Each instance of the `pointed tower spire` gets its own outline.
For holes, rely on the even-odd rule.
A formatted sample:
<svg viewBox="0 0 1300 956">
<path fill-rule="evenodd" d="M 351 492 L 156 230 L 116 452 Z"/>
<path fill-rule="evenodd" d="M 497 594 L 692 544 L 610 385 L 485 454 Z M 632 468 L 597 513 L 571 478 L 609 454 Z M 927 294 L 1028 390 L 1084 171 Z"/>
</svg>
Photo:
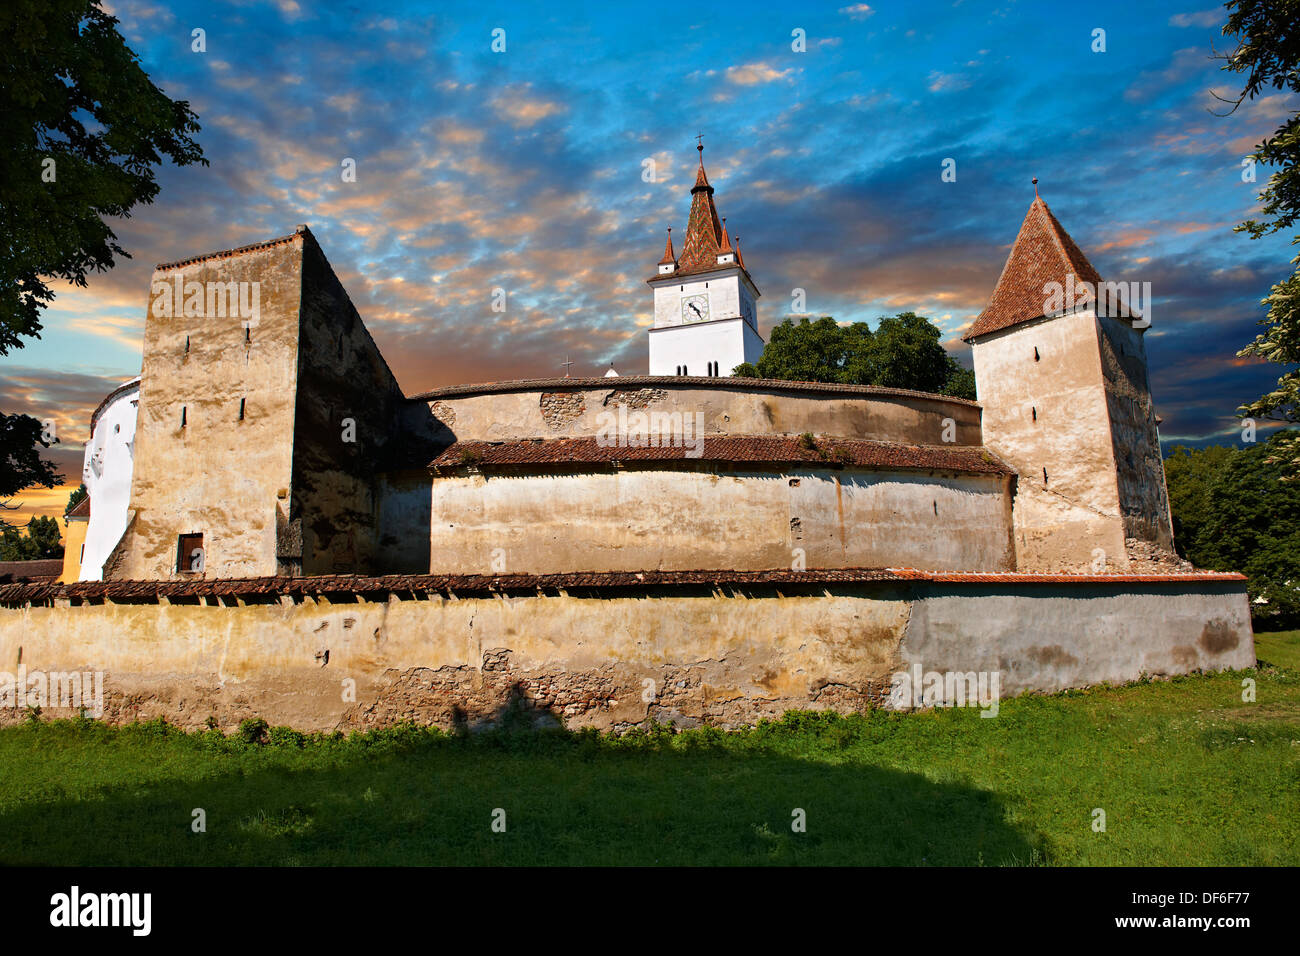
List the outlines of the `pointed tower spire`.
<svg viewBox="0 0 1300 956">
<path fill-rule="evenodd" d="M 679 269 L 683 272 L 699 271 L 716 267 L 722 231 L 713 198 L 714 188 L 709 184 L 702 159 L 702 142 L 697 146 L 700 156 L 695 185 L 692 189 L 692 204 L 682 256 L 679 261 Z"/>
<path fill-rule="evenodd" d="M 671 232 L 671 226 L 667 230 L 668 235 L 664 255 L 659 264 L 660 266 L 669 265 L 675 265 L 676 259 L 672 243 Z"/>
<path fill-rule="evenodd" d="M 1036 196 L 1029 208 L 988 305 L 963 337 L 965 341 L 1041 317 L 1045 314 L 1052 282 L 1062 288 L 1088 282 L 1094 288 L 1102 281 L 1098 273 L 1036 192 Z M 1076 305 L 1095 305 L 1095 297 L 1084 289 L 1075 295 Z"/>
<path fill-rule="evenodd" d="M 726 227 L 726 219 L 724 216 L 721 221 L 722 223 L 722 236 L 720 249 L 720 253 L 727 253 L 733 251 L 730 239 Z"/>
</svg>

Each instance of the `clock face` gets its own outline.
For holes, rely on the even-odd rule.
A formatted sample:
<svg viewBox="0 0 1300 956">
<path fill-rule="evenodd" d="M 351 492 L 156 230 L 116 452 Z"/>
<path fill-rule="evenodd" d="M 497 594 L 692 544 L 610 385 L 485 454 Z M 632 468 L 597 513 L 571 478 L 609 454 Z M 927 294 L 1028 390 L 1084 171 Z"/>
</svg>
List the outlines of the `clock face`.
<svg viewBox="0 0 1300 956">
<path fill-rule="evenodd" d="M 709 304 L 707 295 L 702 294 L 685 297 L 682 301 L 683 322 L 695 322 L 707 320 L 709 316 Z"/>
</svg>

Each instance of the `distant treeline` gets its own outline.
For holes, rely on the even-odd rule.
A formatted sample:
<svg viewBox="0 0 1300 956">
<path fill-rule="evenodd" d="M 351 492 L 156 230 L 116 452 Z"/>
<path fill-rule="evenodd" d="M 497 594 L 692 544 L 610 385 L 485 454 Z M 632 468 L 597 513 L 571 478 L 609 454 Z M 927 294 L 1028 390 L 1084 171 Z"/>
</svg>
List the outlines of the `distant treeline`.
<svg viewBox="0 0 1300 956">
<path fill-rule="evenodd" d="M 1246 573 L 1252 600 L 1264 599 L 1252 605 L 1257 624 L 1287 628 L 1300 622 L 1300 471 L 1295 460 L 1294 441 L 1297 431 L 1279 431 L 1265 441 L 1238 448 L 1215 446 L 1197 449 L 1174 445 L 1165 461 L 1165 466 L 1177 552 L 1200 568 Z"/>
</svg>

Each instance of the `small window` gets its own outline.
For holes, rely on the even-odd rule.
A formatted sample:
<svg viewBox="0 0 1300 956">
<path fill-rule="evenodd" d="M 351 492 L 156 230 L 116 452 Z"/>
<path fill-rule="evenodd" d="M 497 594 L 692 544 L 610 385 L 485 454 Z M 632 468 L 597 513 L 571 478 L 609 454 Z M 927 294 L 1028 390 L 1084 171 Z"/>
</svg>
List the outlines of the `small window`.
<svg viewBox="0 0 1300 956">
<path fill-rule="evenodd" d="M 190 338 L 187 334 L 185 341 L 185 354 L 188 354 L 190 350 Z"/>
<path fill-rule="evenodd" d="M 240 401 L 238 419 L 242 422 L 245 418 L 245 407 L 246 399 L 242 397 Z"/>
<path fill-rule="evenodd" d="M 205 556 L 203 545 L 203 533 L 190 533 L 178 535 L 177 566 L 177 571 L 183 573 L 203 573 Z"/>
<path fill-rule="evenodd" d="M 1034 359 L 1036 362 L 1040 361 L 1040 355 L 1038 350 L 1036 346 L 1034 348 Z"/>
<path fill-rule="evenodd" d="M 187 424 L 187 410 L 186 406 L 182 406 L 182 413 L 180 425 L 181 428 L 185 428 Z"/>
</svg>

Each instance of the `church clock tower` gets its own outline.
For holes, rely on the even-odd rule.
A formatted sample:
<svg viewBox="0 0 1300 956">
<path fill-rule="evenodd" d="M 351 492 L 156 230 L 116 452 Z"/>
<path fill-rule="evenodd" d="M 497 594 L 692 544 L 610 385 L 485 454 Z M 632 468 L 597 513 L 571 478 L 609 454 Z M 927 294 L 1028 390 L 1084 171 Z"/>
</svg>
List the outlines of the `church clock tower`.
<svg viewBox="0 0 1300 956">
<path fill-rule="evenodd" d="M 738 242 L 733 246 L 724 221 L 719 219 L 713 198 L 714 188 L 709 184 L 702 161 L 703 143 L 699 144 L 700 162 L 692 195 L 690 217 L 680 259 L 675 256 L 670 229 L 664 254 L 655 276 L 647 280 L 654 292 L 655 312 L 654 325 L 649 334 L 649 375 L 729 376 L 738 364 L 758 362 L 764 344 L 757 331 L 756 301 L 760 293 L 746 269 Z"/>
</svg>

